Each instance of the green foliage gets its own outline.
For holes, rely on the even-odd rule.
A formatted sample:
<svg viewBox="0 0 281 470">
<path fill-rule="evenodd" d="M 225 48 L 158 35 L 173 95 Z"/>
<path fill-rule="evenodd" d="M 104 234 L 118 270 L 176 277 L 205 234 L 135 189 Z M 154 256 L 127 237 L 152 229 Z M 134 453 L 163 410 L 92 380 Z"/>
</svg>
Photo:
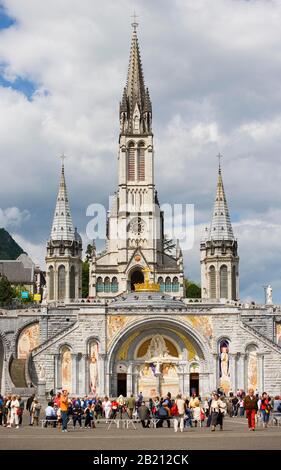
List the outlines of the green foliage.
<svg viewBox="0 0 281 470">
<path fill-rule="evenodd" d="M 13 288 L 12 288 L 10 283 L 6 277 L 5 276 L 1 277 L 0 278 L 0 303 L 9 305 L 12 301 L 14 293 Z"/>
<path fill-rule="evenodd" d="M 189 298 L 201 298 L 201 287 L 199 286 L 195 283 L 186 279 L 184 280 L 185 284 L 185 289 L 186 297 Z"/>
<path fill-rule="evenodd" d="M 3 260 L 14 260 L 18 258 L 22 253 L 24 253 L 23 249 L 19 246 L 11 236 L 4 228 L 0 228 L 0 259 Z"/>
<path fill-rule="evenodd" d="M 89 294 L 89 263 L 86 259 L 82 264 L 82 296 L 83 298 L 87 298 Z"/>
</svg>

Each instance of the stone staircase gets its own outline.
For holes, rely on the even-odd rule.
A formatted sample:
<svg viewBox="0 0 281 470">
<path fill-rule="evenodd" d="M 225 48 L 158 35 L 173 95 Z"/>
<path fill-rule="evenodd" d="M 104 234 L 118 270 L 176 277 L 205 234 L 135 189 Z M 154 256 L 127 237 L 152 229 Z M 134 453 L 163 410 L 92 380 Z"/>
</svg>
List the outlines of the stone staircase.
<svg viewBox="0 0 281 470">
<path fill-rule="evenodd" d="M 13 358 L 11 363 L 10 366 L 10 376 L 12 381 L 15 388 L 26 388 L 27 386 L 25 375 L 25 371 L 26 361 L 25 359 L 19 359 Z"/>
<path fill-rule="evenodd" d="M 281 354 L 281 347 L 276 343 L 270 339 L 266 336 L 261 333 L 254 328 L 250 326 L 244 322 L 240 318 L 240 324 L 242 328 L 243 328 L 255 336 L 273 349 L 277 352 Z"/>
</svg>

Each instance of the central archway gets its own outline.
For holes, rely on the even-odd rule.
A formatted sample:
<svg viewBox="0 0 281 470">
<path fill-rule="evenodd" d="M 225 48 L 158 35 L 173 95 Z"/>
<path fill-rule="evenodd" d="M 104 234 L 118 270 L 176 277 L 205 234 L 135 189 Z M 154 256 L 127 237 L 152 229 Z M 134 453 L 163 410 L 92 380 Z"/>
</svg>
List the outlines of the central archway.
<svg viewBox="0 0 281 470">
<path fill-rule="evenodd" d="M 179 392 L 189 397 L 190 391 L 195 385 L 190 383 L 191 372 L 198 373 L 196 388 L 200 394 L 206 394 L 211 390 L 213 378 L 210 372 L 211 355 L 210 350 L 203 338 L 192 326 L 175 319 L 160 316 L 156 319 L 152 318 L 143 319 L 131 326 L 126 331 L 122 331 L 109 350 L 107 370 L 108 381 L 106 387 L 107 392 L 111 396 L 115 396 L 120 390 L 120 375 L 122 371 L 122 379 L 126 387 L 127 396 L 141 392 L 146 398 L 154 396 L 164 396 L 169 390 L 175 397 Z M 198 367 L 195 372 L 191 368 L 195 363 Z"/>
<path fill-rule="evenodd" d="M 141 269 L 139 267 L 131 272 L 130 279 L 130 287 L 131 291 L 135 291 L 135 287 L 134 285 L 138 283 L 143 283 L 144 281 L 144 275 Z"/>
</svg>

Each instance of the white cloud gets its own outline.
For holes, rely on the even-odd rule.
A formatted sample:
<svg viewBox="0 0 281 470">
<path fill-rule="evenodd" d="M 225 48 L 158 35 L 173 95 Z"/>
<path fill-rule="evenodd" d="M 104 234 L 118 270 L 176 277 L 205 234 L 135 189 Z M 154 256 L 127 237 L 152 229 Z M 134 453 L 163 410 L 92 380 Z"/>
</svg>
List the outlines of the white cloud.
<svg viewBox="0 0 281 470">
<path fill-rule="evenodd" d="M 30 213 L 26 210 L 20 211 L 20 209 L 16 207 L 9 207 L 11 208 L 4 209 L 4 210 L 0 208 L 0 227 L 4 228 L 15 227 L 19 227 L 22 223 L 26 221 L 30 218 Z"/>
</svg>

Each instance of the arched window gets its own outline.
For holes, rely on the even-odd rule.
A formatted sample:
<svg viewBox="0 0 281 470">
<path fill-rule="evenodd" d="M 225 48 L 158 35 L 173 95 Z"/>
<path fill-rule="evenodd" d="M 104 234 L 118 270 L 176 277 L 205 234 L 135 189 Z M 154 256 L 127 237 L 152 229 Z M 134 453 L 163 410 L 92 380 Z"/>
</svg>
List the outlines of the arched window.
<svg viewBox="0 0 281 470">
<path fill-rule="evenodd" d="M 61 265 L 58 270 L 58 298 L 59 300 L 63 300 L 65 297 L 65 282 L 66 278 L 65 271 L 65 267 L 62 265 Z"/>
<path fill-rule="evenodd" d="M 222 265 L 220 269 L 220 298 L 228 298 L 228 274 L 227 267 L 226 265 Z"/>
<path fill-rule="evenodd" d="M 165 291 L 167 292 L 171 292 L 171 278 L 169 277 L 167 277 L 165 281 Z"/>
<path fill-rule="evenodd" d="M 116 277 L 113 277 L 111 283 L 111 292 L 115 293 L 118 292 L 118 281 Z"/>
<path fill-rule="evenodd" d="M 70 270 L 70 276 L 69 283 L 70 281 L 69 288 L 69 295 L 70 299 L 75 299 L 75 268 L 73 265 Z"/>
<path fill-rule="evenodd" d="M 110 281 L 109 277 L 106 277 L 104 281 L 104 292 L 110 292 Z"/>
<path fill-rule="evenodd" d="M 50 266 L 49 271 L 49 300 L 54 300 L 54 270 L 53 266 Z"/>
<path fill-rule="evenodd" d="M 165 292 L 165 285 L 163 279 L 163 277 L 159 277 L 158 279 L 158 283 L 160 286 L 160 290 L 161 292 Z"/>
<path fill-rule="evenodd" d="M 174 277 L 173 279 L 172 288 L 172 292 L 179 292 L 179 282 L 177 277 Z"/>
<path fill-rule="evenodd" d="M 232 268 L 232 284 L 231 282 L 232 288 L 232 298 L 233 300 L 237 300 L 236 295 L 236 268 L 234 265 Z"/>
<path fill-rule="evenodd" d="M 145 151 L 144 144 L 142 141 L 138 146 L 138 180 L 140 181 L 144 181 L 145 179 Z"/>
<path fill-rule="evenodd" d="M 209 285 L 210 297 L 211 299 L 215 299 L 216 297 L 216 276 L 215 267 L 213 266 L 211 266 L 209 272 Z"/>
<path fill-rule="evenodd" d="M 97 292 L 102 292 L 104 291 L 104 287 L 102 278 L 100 277 L 98 277 L 97 280 Z"/>
<path fill-rule="evenodd" d="M 133 181 L 135 180 L 135 147 L 133 142 L 132 141 L 129 145 L 128 152 L 128 180 Z"/>
</svg>

